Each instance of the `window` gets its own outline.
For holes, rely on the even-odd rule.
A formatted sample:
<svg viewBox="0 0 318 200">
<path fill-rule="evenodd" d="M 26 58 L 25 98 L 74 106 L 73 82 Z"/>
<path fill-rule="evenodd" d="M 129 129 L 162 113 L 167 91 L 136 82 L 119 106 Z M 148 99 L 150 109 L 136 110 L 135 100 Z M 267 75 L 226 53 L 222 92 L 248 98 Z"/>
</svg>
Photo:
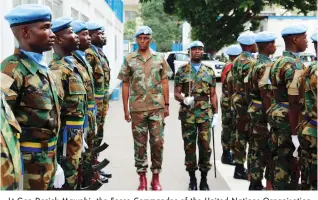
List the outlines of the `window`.
<svg viewBox="0 0 318 200">
<path fill-rule="evenodd" d="M 52 11 L 53 15 L 53 19 L 57 18 L 62 16 L 62 11 L 61 0 L 45 0 L 44 3 L 46 5 L 50 7 Z"/>
<path fill-rule="evenodd" d="M 79 20 L 79 13 L 76 9 L 72 8 L 71 9 L 71 17 L 75 20 Z"/>
<path fill-rule="evenodd" d="M 176 56 L 176 60 L 181 61 L 188 61 L 189 60 L 189 56 L 186 54 L 177 53 Z"/>
<path fill-rule="evenodd" d="M 81 15 L 81 20 L 85 22 L 88 22 L 89 20 L 90 19 L 86 16 L 82 14 Z"/>
</svg>

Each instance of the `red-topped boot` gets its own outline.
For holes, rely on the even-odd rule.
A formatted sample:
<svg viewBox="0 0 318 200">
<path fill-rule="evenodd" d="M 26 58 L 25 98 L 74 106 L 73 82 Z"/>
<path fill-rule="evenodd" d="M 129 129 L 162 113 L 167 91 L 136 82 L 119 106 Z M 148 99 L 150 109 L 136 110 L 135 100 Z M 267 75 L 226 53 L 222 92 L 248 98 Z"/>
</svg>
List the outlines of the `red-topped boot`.
<svg viewBox="0 0 318 200">
<path fill-rule="evenodd" d="M 152 190 L 157 191 L 161 191 L 162 189 L 162 188 L 159 181 L 159 174 L 157 173 L 153 173 L 151 185 L 152 186 Z"/>
<path fill-rule="evenodd" d="M 144 173 L 139 173 L 139 177 L 140 175 L 139 179 L 140 183 L 138 189 L 138 191 L 146 191 L 147 189 L 147 181 L 146 174 Z"/>
</svg>

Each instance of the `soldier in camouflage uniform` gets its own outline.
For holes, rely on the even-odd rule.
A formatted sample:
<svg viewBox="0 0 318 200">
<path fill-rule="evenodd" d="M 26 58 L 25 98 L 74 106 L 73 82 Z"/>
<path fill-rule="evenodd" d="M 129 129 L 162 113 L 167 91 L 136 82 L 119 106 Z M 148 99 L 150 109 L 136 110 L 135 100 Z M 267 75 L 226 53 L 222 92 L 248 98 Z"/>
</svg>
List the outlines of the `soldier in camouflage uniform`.
<svg viewBox="0 0 318 200">
<path fill-rule="evenodd" d="M 108 95 L 110 76 L 110 72 L 109 63 L 107 58 L 102 49 L 105 44 L 106 46 L 106 38 L 104 35 L 104 27 L 92 22 L 88 22 L 87 24 L 92 43 L 91 47 L 85 51 L 86 55 L 86 59 L 90 64 L 93 70 L 94 81 L 95 89 L 95 100 L 97 108 L 97 113 L 96 117 L 97 123 L 97 134 L 94 140 L 95 146 L 99 146 L 103 139 L 103 133 L 104 129 L 103 128 L 108 108 L 109 93 Z"/>
<path fill-rule="evenodd" d="M 94 139 L 94 147 L 100 146 L 103 139 L 104 131 L 104 127 L 106 115 L 108 110 L 109 96 L 108 89 L 109 91 L 110 73 L 110 69 L 108 60 L 106 56 L 103 51 L 103 46 L 106 45 L 106 38 L 104 34 L 104 27 L 96 23 L 92 22 L 85 23 L 88 27 L 90 38 L 91 36 L 92 43 L 89 48 L 85 51 L 86 59 L 90 64 L 93 70 L 93 74 L 95 90 L 95 101 L 97 109 L 96 117 L 97 129 L 97 133 Z M 108 178 L 111 178 L 111 174 L 103 171 L 99 171 L 100 175 L 102 175 Z M 100 163 L 97 159 L 98 155 L 93 155 L 94 159 L 93 160 L 94 165 Z"/>
<path fill-rule="evenodd" d="M 14 35 L 19 43 L 19 48 L 15 49 L 14 54 L 5 59 L 1 64 L 1 71 L 15 80 L 10 89 L 17 93 L 17 96 L 6 97 L 7 102 L 11 107 L 22 130 L 20 141 L 20 145 L 24 163 L 24 190 L 45 190 L 53 186 L 54 176 L 62 176 L 65 174 L 56 174 L 55 171 L 61 167 L 56 162 L 56 145 L 58 134 L 60 127 L 60 109 L 57 85 L 54 76 L 45 64 L 42 63 L 43 52 L 51 50 L 55 40 L 55 36 L 51 30 L 51 22 L 52 14 L 50 8 L 46 6 L 34 4 L 26 4 L 13 8 L 4 18 L 9 22 Z"/>
<path fill-rule="evenodd" d="M 140 184 L 137 190 L 147 190 L 147 183 L 146 174 L 148 166 L 147 157 L 148 130 L 150 135 L 151 155 L 152 166 L 150 167 L 153 174 L 151 184 L 153 190 L 162 190 L 159 180 L 159 174 L 161 171 L 163 148 L 164 138 L 164 118 L 169 115 L 169 97 L 168 78 L 167 74 L 168 70 L 168 65 L 164 58 L 155 52 L 151 50 L 149 46 L 151 41 L 152 30 L 146 26 L 140 26 L 135 35 L 138 43 L 138 50 L 130 54 L 126 57 L 117 78 L 123 81 L 123 89 L 122 94 L 125 116 L 125 120 L 128 122 L 132 121 L 132 131 L 134 139 L 135 163 L 140 179 Z M 128 112 L 128 98 L 130 107 Z"/>
<path fill-rule="evenodd" d="M 84 83 L 87 95 L 87 105 L 88 110 L 85 117 L 86 117 L 84 125 L 84 137 L 88 147 L 83 155 L 84 166 L 84 170 L 92 168 L 92 159 L 93 141 L 96 134 L 97 129 L 96 125 L 95 98 L 95 91 L 94 86 L 93 71 L 91 65 L 86 61 L 85 54 L 85 50 L 88 49 L 91 44 L 91 38 L 90 38 L 87 26 L 84 22 L 78 20 L 74 20 L 70 23 L 75 33 L 79 36 L 80 43 L 79 50 L 73 52 L 74 61 L 73 59 L 74 64 L 78 67 L 80 74 Z M 103 177 L 99 177 L 99 173 L 96 173 L 83 177 L 83 185 L 86 186 L 91 185 L 92 176 L 94 180 L 100 179 Z M 108 180 L 103 178 L 102 181 L 106 181 Z"/>
<path fill-rule="evenodd" d="M 191 61 L 187 64 L 179 68 L 175 76 L 175 99 L 181 103 L 181 106 L 179 112 L 179 120 L 181 120 L 182 136 L 184 141 L 185 161 L 186 171 L 188 171 L 190 177 L 189 190 L 197 190 L 197 182 L 195 172 L 198 168 L 198 164 L 201 172 L 200 190 L 209 190 L 209 187 L 207 183 L 207 172 L 211 169 L 210 158 L 212 151 L 210 147 L 211 135 L 211 121 L 213 116 L 212 129 L 217 124 L 218 106 L 217 96 L 215 91 L 216 83 L 215 74 L 213 69 L 202 64 L 201 61 L 204 51 L 204 46 L 202 42 L 198 41 L 195 41 L 190 44 L 190 55 Z M 196 152 L 196 143 L 198 137 L 199 156 L 199 160 L 197 165 Z"/>
<path fill-rule="evenodd" d="M 5 96 L 10 97 L 16 96 L 15 92 L 14 92 L 9 89 L 14 80 L 5 74 L 0 73 L 0 78 L 1 82 L 0 87 L 1 91 L 1 117 L 0 122 L 1 126 L 0 145 L 1 158 L 0 173 L 0 190 L 18 190 L 19 184 L 21 178 L 22 167 L 20 149 L 19 140 L 21 129 L 11 109 L 7 103 L 6 104 Z"/>
<path fill-rule="evenodd" d="M 84 121 L 86 110 L 85 104 L 86 102 L 86 92 L 84 84 L 80 75 L 79 70 L 72 60 L 74 59 L 71 53 L 79 47 L 79 38 L 73 31 L 73 29 L 70 25 L 72 18 L 59 18 L 52 21 L 52 30 L 56 36 L 56 40 L 54 46 L 54 52 L 53 59 L 50 63 L 49 67 L 61 83 L 63 90 L 63 98 L 61 104 L 61 129 L 59 135 L 57 156 L 59 164 L 61 165 L 65 173 L 65 184 L 62 189 L 73 190 L 77 188 L 78 168 L 82 150 L 83 130 Z"/>
<path fill-rule="evenodd" d="M 306 68 L 300 81 L 300 88 L 302 100 L 302 109 L 303 119 L 300 123 L 298 130 L 298 135 L 300 139 L 301 153 L 302 167 L 301 171 L 302 179 L 301 189 L 306 190 L 308 189 L 313 190 L 317 190 L 317 78 L 318 74 L 317 67 L 317 61 L 315 61 L 307 68 Z M 316 31 L 311 37 L 314 44 L 315 50 L 317 56 L 317 46 L 318 34 Z"/>
<path fill-rule="evenodd" d="M 236 166 L 235 168 L 234 177 L 236 179 L 241 179 L 248 180 L 246 169 L 244 168 L 244 164 L 246 160 L 246 150 L 248 141 L 249 133 L 249 125 L 250 119 L 247 111 L 248 109 L 249 101 L 247 97 L 247 83 L 248 73 L 250 69 L 254 67 L 255 61 L 251 53 L 256 53 L 257 49 L 255 42 L 255 34 L 251 32 L 247 32 L 240 35 L 237 40 L 241 46 L 243 51 L 233 62 L 233 66 L 234 88 L 235 92 L 232 98 L 232 105 L 236 113 L 236 136 L 235 147 L 233 152 Z"/>
<path fill-rule="evenodd" d="M 272 85 L 273 95 L 274 101 L 269 111 L 269 121 L 271 128 L 272 142 L 271 140 L 272 151 L 271 149 L 274 170 L 273 181 L 272 185 L 274 190 L 296 190 L 298 187 L 299 172 L 298 168 L 297 153 L 299 145 L 296 128 L 301 111 L 298 85 L 298 80 L 303 72 L 304 66 L 300 60 L 296 52 L 302 52 L 306 50 L 307 46 L 306 34 L 307 28 L 302 25 L 294 25 L 283 28 L 282 35 L 285 42 L 285 50 L 282 56 L 275 61 L 270 71 L 270 81 Z"/>
<path fill-rule="evenodd" d="M 269 77 L 269 73 L 272 62 L 269 56 L 275 53 L 276 49 L 275 42 L 276 37 L 274 34 L 267 32 L 261 32 L 256 35 L 255 40 L 257 44 L 259 55 L 254 68 L 250 70 L 248 80 L 251 99 L 248 110 L 251 120 L 250 126 L 249 149 L 250 161 L 249 159 L 250 169 L 250 185 L 249 190 L 262 190 L 263 188 L 262 182 L 264 170 L 266 167 L 266 173 L 269 174 L 269 165 L 270 153 L 269 140 L 270 136 L 268 128 L 267 117 L 266 112 L 269 108 L 271 104 L 271 88 L 268 81 Z"/>
<path fill-rule="evenodd" d="M 231 97 L 234 93 L 233 86 L 233 76 L 231 70 L 233 66 L 233 60 L 243 51 L 239 45 L 231 45 L 226 51 L 226 53 L 229 57 L 229 62 L 225 66 L 222 71 L 221 77 L 222 85 L 221 107 L 222 113 L 222 124 L 221 141 L 223 149 L 223 153 L 220 161 L 224 164 L 234 165 L 233 157 L 231 151 L 234 147 L 235 138 L 235 124 L 235 120 L 236 114 L 235 116 L 234 110 L 231 105 Z"/>
</svg>

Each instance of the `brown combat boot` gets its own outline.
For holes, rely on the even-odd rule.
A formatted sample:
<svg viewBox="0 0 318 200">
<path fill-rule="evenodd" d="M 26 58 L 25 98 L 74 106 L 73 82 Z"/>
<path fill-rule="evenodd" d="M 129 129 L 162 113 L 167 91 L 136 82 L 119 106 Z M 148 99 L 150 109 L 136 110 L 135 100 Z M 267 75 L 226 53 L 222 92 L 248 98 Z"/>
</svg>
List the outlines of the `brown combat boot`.
<svg viewBox="0 0 318 200">
<path fill-rule="evenodd" d="M 147 181 L 146 174 L 144 173 L 139 173 L 139 177 L 140 175 L 139 179 L 140 183 L 138 189 L 138 191 L 146 191 L 147 189 Z"/>
<path fill-rule="evenodd" d="M 151 185 L 152 186 L 152 190 L 157 191 L 161 191 L 162 189 L 162 188 L 159 181 L 159 174 L 157 173 L 153 173 Z"/>
</svg>

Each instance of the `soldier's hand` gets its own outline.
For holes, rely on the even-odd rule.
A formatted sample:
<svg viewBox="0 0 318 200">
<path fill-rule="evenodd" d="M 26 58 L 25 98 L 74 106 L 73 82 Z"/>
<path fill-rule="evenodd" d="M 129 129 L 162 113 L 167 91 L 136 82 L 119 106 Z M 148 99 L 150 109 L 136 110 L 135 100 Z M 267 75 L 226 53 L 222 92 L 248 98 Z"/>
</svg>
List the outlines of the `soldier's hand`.
<svg viewBox="0 0 318 200">
<path fill-rule="evenodd" d="M 169 115 L 169 107 L 167 106 L 165 106 L 164 111 L 164 118 L 168 117 Z"/>
<path fill-rule="evenodd" d="M 131 121 L 130 114 L 129 112 L 125 112 L 125 120 L 129 123 Z"/>
</svg>

